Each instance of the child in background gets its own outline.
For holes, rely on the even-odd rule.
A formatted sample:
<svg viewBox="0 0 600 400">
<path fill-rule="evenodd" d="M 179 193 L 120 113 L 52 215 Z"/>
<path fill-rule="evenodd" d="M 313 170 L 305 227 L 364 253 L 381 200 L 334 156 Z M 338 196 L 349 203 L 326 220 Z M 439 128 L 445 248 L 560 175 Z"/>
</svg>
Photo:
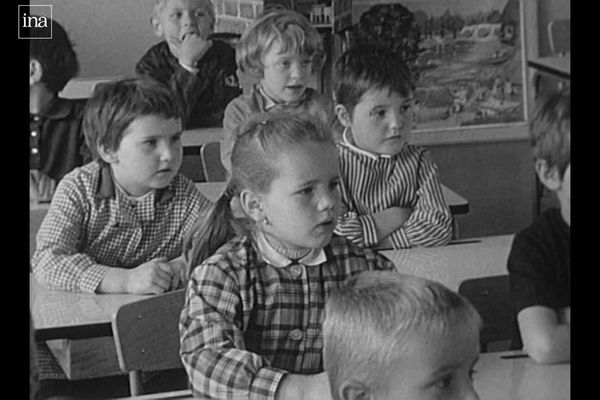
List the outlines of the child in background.
<svg viewBox="0 0 600 400">
<path fill-rule="evenodd" d="M 128 79 L 105 84 L 88 100 L 82 125 L 88 145 L 96 160 L 68 173 L 58 186 L 53 200 L 37 235 L 37 247 L 32 259 L 32 269 L 38 281 L 43 285 L 54 289 L 95 293 L 121 293 L 158 294 L 178 287 L 183 258 L 175 260 L 181 253 L 184 236 L 209 206 L 210 202 L 198 192 L 193 183 L 178 173 L 182 156 L 180 109 L 171 92 L 153 80 Z"/>
<path fill-rule="evenodd" d="M 256 115 L 240 126 L 232 154 L 232 173 L 225 192 L 215 205 L 210 215 L 186 243 L 188 265 L 192 270 L 180 323 L 182 362 L 187 371 L 194 395 L 204 398 L 305 399 L 329 399 L 329 389 L 322 365 L 322 342 L 321 327 L 325 301 L 330 292 L 339 287 L 345 279 L 362 270 L 395 268 L 389 260 L 369 249 L 360 249 L 344 238 L 332 234 L 339 201 L 338 185 L 339 175 L 334 142 L 330 129 L 319 120 L 305 113 L 269 113 Z M 243 213 L 234 217 L 229 204 L 233 196 L 238 197 Z"/>
<path fill-rule="evenodd" d="M 64 88 L 68 81 L 77 75 L 79 66 L 76 54 L 64 28 L 55 21 L 49 19 L 52 32 L 52 39 L 30 39 L 30 191 L 30 201 L 34 203 L 50 201 L 56 186 L 63 176 L 74 168 L 83 164 L 83 154 L 85 154 L 85 142 L 81 129 L 81 124 L 84 102 L 65 99 L 58 97 L 58 93 Z M 31 34 L 43 33 L 39 30 L 31 30 Z"/>
<path fill-rule="evenodd" d="M 287 9 L 278 9 L 268 13 L 257 20 L 245 31 L 237 45 L 236 60 L 240 72 L 252 74 L 261 80 L 254 86 L 249 94 L 238 97 L 227 105 L 223 122 L 224 134 L 221 144 L 221 160 L 227 171 L 231 171 L 230 158 L 235 138 L 233 132 L 238 125 L 252 115 L 265 112 L 294 111 L 305 111 L 330 124 L 333 114 L 333 106 L 330 98 L 307 86 L 311 75 L 318 71 L 322 66 L 324 54 L 321 38 L 318 32 L 302 14 Z"/>
<path fill-rule="evenodd" d="M 235 52 L 230 45 L 222 41 L 210 39 L 215 21 L 215 11 L 211 0 L 156 0 L 153 14 L 150 19 L 156 36 L 160 37 L 164 40 L 150 48 L 136 65 L 136 73 L 155 79 L 171 88 L 184 106 L 183 129 L 191 129 L 201 127 L 222 126 L 224 108 L 230 101 L 241 93 L 236 73 Z"/>
<path fill-rule="evenodd" d="M 570 362 L 570 96 L 570 92 L 566 90 L 554 95 L 544 101 L 535 113 L 531 123 L 530 132 L 535 158 L 535 168 L 541 183 L 551 191 L 556 192 L 561 209 L 553 208 L 544 212 L 527 228 L 515 235 L 508 261 L 508 268 L 511 291 L 519 328 L 514 334 L 513 348 L 522 348 L 536 361 L 542 363 Z"/>
<path fill-rule="evenodd" d="M 346 209 L 344 214 L 339 218 L 336 233 L 347 237 L 356 244 L 365 247 L 392 247 L 396 249 L 418 246 L 434 246 L 446 244 L 451 238 L 451 215 L 444 199 L 435 164 L 428 159 L 426 151 L 422 148 L 408 144 L 413 120 L 413 85 L 406 67 L 389 50 L 370 45 L 360 45 L 345 52 L 335 63 L 335 111 L 339 121 L 344 127 L 341 141 L 338 145 L 341 177 L 342 202 Z"/>
<path fill-rule="evenodd" d="M 325 320 L 323 324 L 324 359 L 325 369 L 329 379 L 333 400 L 352 400 L 359 399 L 382 400 L 423 400 L 427 399 L 454 400 L 474 400 L 479 398 L 473 387 L 473 368 L 479 357 L 479 331 L 482 323 L 479 314 L 466 299 L 442 285 L 432 281 L 389 271 L 366 271 L 351 278 L 346 285 L 329 297 L 325 307 Z"/>
</svg>

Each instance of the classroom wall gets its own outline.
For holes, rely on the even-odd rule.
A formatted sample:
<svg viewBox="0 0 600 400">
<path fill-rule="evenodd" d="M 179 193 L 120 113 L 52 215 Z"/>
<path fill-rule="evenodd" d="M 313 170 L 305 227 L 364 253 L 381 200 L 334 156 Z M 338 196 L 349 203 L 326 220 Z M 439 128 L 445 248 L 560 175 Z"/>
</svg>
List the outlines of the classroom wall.
<svg viewBox="0 0 600 400">
<path fill-rule="evenodd" d="M 160 40 L 153 33 L 149 18 L 153 10 L 154 0 L 30 0 L 31 5 L 52 4 L 53 18 L 63 25 L 74 44 L 80 63 L 80 70 L 79 77 L 111 76 L 118 75 L 129 75 L 134 73 L 134 66 L 148 48 Z"/>
<path fill-rule="evenodd" d="M 570 0 L 538 0 L 538 19 L 539 41 L 539 52 L 540 56 L 546 56 L 550 55 L 550 50 L 547 27 L 549 22 L 554 19 L 570 19 Z"/>
<path fill-rule="evenodd" d="M 534 175 L 532 155 L 528 140 L 517 141 L 455 144 L 427 147 L 433 160 L 437 165 L 440 178 L 445 185 L 470 201 L 470 213 L 457 216 L 461 238 L 513 233 L 531 224 L 533 214 L 534 184 Z"/>
</svg>

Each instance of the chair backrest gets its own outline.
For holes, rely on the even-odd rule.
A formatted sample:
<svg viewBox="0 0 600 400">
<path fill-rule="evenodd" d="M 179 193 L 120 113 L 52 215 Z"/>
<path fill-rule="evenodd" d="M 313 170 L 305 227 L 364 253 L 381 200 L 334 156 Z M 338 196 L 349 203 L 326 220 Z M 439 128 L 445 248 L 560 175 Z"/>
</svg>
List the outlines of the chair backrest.
<svg viewBox="0 0 600 400">
<path fill-rule="evenodd" d="M 113 317 L 112 325 L 119 364 L 122 371 L 129 373 L 130 377 L 130 390 L 132 395 L 142 394 L 141 371 L 157 371 L 178 368 L 182 367 L 179 352 L 180 345 L 178 328 L 180 313 L 184 305 L 185 289 L 181 289 L 164 294 L 153 296 L 121 306 Z"/>
<path fill-rule="evenodd" d="M 570 19 L 560 19 L 556 20 L 553 20 L 548 23 L 548 32 L 549 42 L 552 53 L 559 55 L 564 54 L 570 51 Z"/>
<path fill-rule="evenodd" d="M 460 284 L 458 292 L 462 295 L 467 298 L 480 314 L 483 320 L 483 326 L 480 337 L 481 348 L 482 352 L 488 351 L 490 343 L 497 342 L 503 342 L 506 348 L 494 349 L 495 350 L 507 350 L 510 346 L 510 342 L 512 338 L 514 320 L 512 303 L 511 303 L 509 282 L 508 275 L 498 275 L 489 277 L 469 279 L 464 281 Z"/>
<path fill-rule="evenodd" d="M 211 142 L 202 146 L 201 153 L 202 164 L 207 182 L 222 182 L 227 180 L 227 172 L 221 161 L 220 142 Z"/>
<path fill-rule="evenodd" d="M 202 146 L 187 146 L 183 148 L 183 154 L 181 166 L 179 172 L 194 182 L 204 182 L 207 180 L 205 170 L 203 166 L 201 152 Z"/>
</svg>

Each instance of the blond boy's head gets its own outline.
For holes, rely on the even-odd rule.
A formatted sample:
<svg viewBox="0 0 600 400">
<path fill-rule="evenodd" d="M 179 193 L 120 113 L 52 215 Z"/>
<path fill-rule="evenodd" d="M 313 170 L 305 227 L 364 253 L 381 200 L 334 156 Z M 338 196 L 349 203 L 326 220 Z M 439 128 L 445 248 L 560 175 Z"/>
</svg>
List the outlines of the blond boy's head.
<svg viewBox="0 0 600 400">
<path fill-rule="evenodd" d="M 363 399 L 409 399 L 414 400 L 436 398 L 454 399 L 458 393 L 461 399 L 477 398 L 470 379 L 470 373 L 479 353 L 479 332 L 481 320 L 477 312 L 466 299 L 438 283 L 392 271 L 366 271 L 350 279 L 346 285 L 327 300 L 323 329 L 324 341 L 324 362 L 334 400 Z M 452 387 L 445 384 L 448 377 L 453 379 Z M 438 374 L 440 368 L 447 368 L 443 374 Z"/>
<path fill-rule="evenodd" d="M 534 152 L 536 171 L 541 182 L 550 190 L 556 192 L 565 219 L 570 223 L 570 121 L 570 90 L 567 88 L 551 95 L 541 102 L 532 119 L 530 126 L 530 137 Z"/>
<path fill-rule="evenodd" d="M 206 40 L 213 31 L 216 17 L 215 13 L 214 6 L 211 0 L 156 0 L 153 14 L 150 19 L 155 35 L 164 39 L 173 53 L 177 54 L 178 50 L 186 35 L 192 32 Z"/>
</svg>

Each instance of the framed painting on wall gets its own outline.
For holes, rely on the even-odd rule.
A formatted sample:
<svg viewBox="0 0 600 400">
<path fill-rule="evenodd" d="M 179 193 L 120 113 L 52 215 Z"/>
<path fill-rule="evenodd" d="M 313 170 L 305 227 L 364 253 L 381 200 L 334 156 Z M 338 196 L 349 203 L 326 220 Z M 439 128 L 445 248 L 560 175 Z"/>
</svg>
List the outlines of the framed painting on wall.
<svg viewBox="0 0 600 400">
<path fill-rule="evenodd" d="M 399 19 L 398 14 L 410 23 L 403 22 L 401 36 L 393 38 L 389 45 L 401 48 L 402 55 L 411 65 L 416 81 L 416 104 L 414 129 L 416 142 L 431 143 L 480 140 L 500 140 L 526 137 L 526 125 L 530 103 L 528 91 L 529 82 L 526 62 L 527 46 L 537 40 L 535 21 L 535 2 L 519 0 L 400 0 L 395 2 L 376 0 L 359 0 L 353 12 L 359 12 L 361 23 L 365 20 L 366 13 L 374 13 L 370 17 L 375 25 L 381 19 L 381 9 L 375 14 L 377 7 L 393 8 L 394 17 L 390 21 Z M 372 31 L 384 36 L 389 35 L 389 26 Z"/>
</svg>

